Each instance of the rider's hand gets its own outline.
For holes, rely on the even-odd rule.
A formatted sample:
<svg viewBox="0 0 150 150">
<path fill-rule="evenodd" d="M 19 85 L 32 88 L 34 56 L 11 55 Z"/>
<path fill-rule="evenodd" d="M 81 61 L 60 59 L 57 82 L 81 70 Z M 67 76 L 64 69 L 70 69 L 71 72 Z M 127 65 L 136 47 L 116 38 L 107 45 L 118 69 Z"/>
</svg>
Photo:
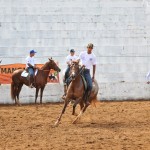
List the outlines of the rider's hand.
<svg viewBox="0 0 150 150">
<path fill-rule="evenodd" d="M 82 65 L 82 68 L 85 68 L 85 65 Z"/>
</svg>

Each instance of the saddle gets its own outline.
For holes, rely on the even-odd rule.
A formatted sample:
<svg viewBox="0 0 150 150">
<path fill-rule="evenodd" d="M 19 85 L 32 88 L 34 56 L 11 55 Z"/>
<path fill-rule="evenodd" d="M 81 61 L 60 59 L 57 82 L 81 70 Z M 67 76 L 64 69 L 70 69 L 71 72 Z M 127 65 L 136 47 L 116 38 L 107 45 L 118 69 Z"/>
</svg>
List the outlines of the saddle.
<svg viewBox="0 0 150 150">
<path fill-rule="evenodd" d="M 84 85 L 85 91 L 87 90 L 87 83 L 83 75 L 81 75 L 82 80 Z"/>
<path fill-rule="evenodd" d="M 87 83 L 83 75 L 81 73 L 81 77 L 84 85 L 85 91 L 87 90 Z M 73 80 L 70 78 L 68 78 L 66 83 L 67 85 L 68 87 L 71 82 Z"/>
<path fill-rule="evenodd" d="M 27 69 L 25 69 L 21 74 L 22 77 L 28 77 L 29 75 L 29 73 Z M 38 70 L 37 68 L 34 72 L 34 76 L 36 76 L 38 72 Z"/>
<path fill-rule="evenodd" d="M 29 74 L 25 69 L 21 74 L 22 77 L 28 77 Z"/>
</svg>

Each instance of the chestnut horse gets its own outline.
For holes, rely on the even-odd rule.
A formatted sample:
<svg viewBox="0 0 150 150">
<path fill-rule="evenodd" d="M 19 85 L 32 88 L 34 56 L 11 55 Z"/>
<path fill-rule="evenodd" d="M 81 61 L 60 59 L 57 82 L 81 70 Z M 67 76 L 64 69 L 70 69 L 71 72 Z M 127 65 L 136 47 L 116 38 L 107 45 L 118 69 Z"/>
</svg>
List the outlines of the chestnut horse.
<svg viewBox="0 0 150 150">
<path fill-rule="evenodd" d="M 74 100 L 73 109 L 72 115 L 75 115 L 75 109 L 77 104 L 80 104 L 80 112 L 79 114 L 73 122 L 74 123 L 78 122 L 77 121 L 86 110 L 89 105 L 90 104 L 85 103 L 84 96 L 85 92 L 85 88 L 83 80 L 81 74 L 82 69 L 85 69 L 79 67 L 79 64 L 74 62 L 70 67 L 70 77 L 72 77 L 72 80 L 70 84 L 67 89 L 66 96 L 64 102 L 64 106 L 62 111 L 60 115 L 55 123 L 55 126 L 58 126 L 60 121 L 61 121 L 61 118 L 64 113 L 67 106 L 71 100 Z M 94 80 L 93 85 L 92 91 L 90 96 L 89 98 L 89 102 L 92 103 L 92 102 L 94 103 L 97 99 L 98 90 L 99 90 L 98 84 L 96 80 Z"/>
<path fill-rule="evenodd" d="M 35 98 L 35 103 L 36 103 L 38 95 L 39 89 L 40 91 L 40 103 L 42 103 L 42 98 L 44 89 L 46 84 L 47 84 L 47 80 L 50 70 L 53 69 L 56 71 L 60 72 L 61 71 L 59 67 L 57 65 L 52 58 L 47 62 L 39 69 L 38 70 L 37 74 L 34 78 L 36 91 Z M 24 70 L 22 69 L 17 69 L 19 70 L 15 70 L 12 75 L 11 92 L 11 97 L 13 101 L 14 99 L 16 104 L 20 104 L 19 101 L 19 95 L 23 85 L 24 83 L 27 86 L 29 86 L 29 81 L 28 77 L 22 77 L 21 75 Z"/>
</svg>

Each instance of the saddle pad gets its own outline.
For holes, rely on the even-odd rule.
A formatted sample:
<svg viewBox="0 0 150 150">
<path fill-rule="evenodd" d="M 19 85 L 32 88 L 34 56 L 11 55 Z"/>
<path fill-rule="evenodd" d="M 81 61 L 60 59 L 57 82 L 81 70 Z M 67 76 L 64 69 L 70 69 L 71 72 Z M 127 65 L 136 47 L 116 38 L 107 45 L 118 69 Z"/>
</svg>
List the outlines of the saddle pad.
<svg viewBox="0 0 150 150">
<path fill-rule="evenodd" d="M 36 69 L 35 72 L 35 77 L 37 75 L 38 71 L 38 69 Z"/>
<path fill-rule="evenodd" d="M 24 70 L 21 75 L 22 77 L 26 77 L 30 74 L 25 70 Z M 38 69 L 36 69 L 35 72 L 35 77 L 37 75 L 38 71 Z"/>
<path fill-rule="evenodd" d="M 29 73 L 26 72 L 26 70 L 24 70 L 21 75 L 23 77 L 27 77 Z"/>
<path fill-rule="evenodd" d="M 81 75 L 84 85 L 86 91 L 87 89 L 87 83 L 83 75 Z"/>
</svg>

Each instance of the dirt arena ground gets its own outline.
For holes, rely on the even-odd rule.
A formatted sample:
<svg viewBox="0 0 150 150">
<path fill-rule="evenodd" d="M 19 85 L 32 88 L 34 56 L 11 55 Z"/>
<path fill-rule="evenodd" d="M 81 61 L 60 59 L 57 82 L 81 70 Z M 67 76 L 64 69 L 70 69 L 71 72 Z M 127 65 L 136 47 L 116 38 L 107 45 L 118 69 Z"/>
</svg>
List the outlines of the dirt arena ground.
<svg viewBox="0 0 150 150">
<path fill-rule="evenodd" d="M 20 107 L 12 106 L 0 106 L 0 150 L 48 150 L 52 149 L 65 150 L 74 150 L 78 149 L 83 150 L 93 149 L 98 150 L 100 149 L 105 150 L 150 150 L 150 101 L 145 101 L 141 102 L 137 101 L 135 102 L 101 102 L 97 103 L 97 108 L 90 106 L 82 117 L 78 124 L 72 124 L 72 120 L 76 117 L 71 115 L 72 107 L 68 106 L 67 110 L 62 119 L 62 121 L 58 128 L 53 126 L 56 119 L 62 108 L 63 104 L 45 104 L 41 106 L 39 105 L 24 105 Z M 77 108 L 77 112 L 79 112 L 79 108 Z"/>
</svg>

